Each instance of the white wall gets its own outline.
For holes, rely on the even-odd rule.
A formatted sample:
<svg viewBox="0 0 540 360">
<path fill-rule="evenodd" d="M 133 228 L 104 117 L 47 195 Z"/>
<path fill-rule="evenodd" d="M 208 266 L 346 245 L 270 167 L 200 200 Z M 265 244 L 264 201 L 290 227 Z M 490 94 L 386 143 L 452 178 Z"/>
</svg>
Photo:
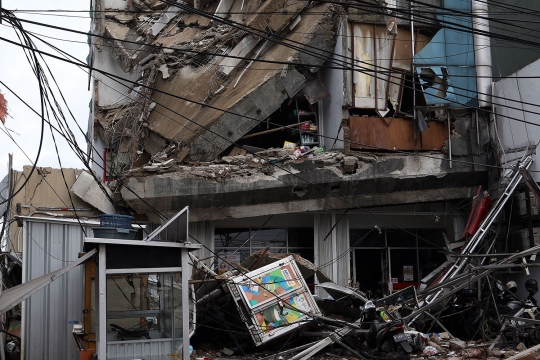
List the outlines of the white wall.
<svg viewBox="0 0 540 360">
<path fill-rule="evenodd" d="M 126 6 L 128 2 L 127 0 L 103 0 L 102 4 L 105 9 L 111 9 L 122 10 L 126 9 Z"/>
<path fill-rule="evenodd" d="M 95 71 L 94 73 L 95 79 L 99 81 L 98 88 L 98 106 L 109 106 L 115 104 L 122 104 L 131 99 L 130 96 L 136 96 L 135 92 L 129 94 L 129 89 L 133 86 L 132 82 L 137 80 L 139 75 L 136 71 L 131 75 L 124 72 L 120 66 L 116 62 L 112 55 L 107 50 L 94 51 L 94 67 L 106 73 L 112 74 L 121 78 L 114 77 L 110 78 L 105 74 Z M 121 79 L 126 79 L 129 81 L 121 81 Z"/>
<path fill-rule="evenodd" d="M 509 153 L 508 149 L 513 149 L 533 144 L 537 144 L 540 140 L 540 95 L 540 82 L 535 78 L 518 78 L 521 77 L 537 77 L 540 72 L 540 59 L 510 76 L 495 83 L 493 94 L 493 102 L 497 104 L 495 107 L 497 129 L 492 122 L 492 132 L 495 142 L 504 149 L 506 156 L 501 153 L 501 162 L 510 164 L 523 155 L 523 152 L 515 152 Z M 535 155 L 535 161 L 529 170 L 536 182 L 540 181 L 540 173 L 531 171 L 540 171 L 540 164 L 538 155 Z M 528 124 L 518 121 L 523 120 L 539 125 Z M 498 130 L 500 141 L 500 145 L 498 141 L 495 130 Z M 539 114 L 534 114 L 523 111 L 531 111 Z M 523 104 L 522 102 L 533 104 L 536 105 Z"/>
</svg>

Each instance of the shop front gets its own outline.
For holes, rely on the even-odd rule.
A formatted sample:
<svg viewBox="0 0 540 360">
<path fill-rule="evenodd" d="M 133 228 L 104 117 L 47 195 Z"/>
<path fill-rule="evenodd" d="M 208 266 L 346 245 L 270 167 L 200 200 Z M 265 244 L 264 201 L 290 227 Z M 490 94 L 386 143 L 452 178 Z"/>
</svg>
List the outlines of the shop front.
<svg viewBox="0 0 540 360">
<path fill-rule="evenodd" d="M 443 233 L 441 229 L 384 229 L 378 230 L 350 229 L 352 284 L 359 287 L 361 291 L 370 293 L 375 297 L 379 297 L 412 285 L 417 287 L 421 279 L 444 262 L 446 258 L 443 247 L 444 243 Z"/>
</svg>

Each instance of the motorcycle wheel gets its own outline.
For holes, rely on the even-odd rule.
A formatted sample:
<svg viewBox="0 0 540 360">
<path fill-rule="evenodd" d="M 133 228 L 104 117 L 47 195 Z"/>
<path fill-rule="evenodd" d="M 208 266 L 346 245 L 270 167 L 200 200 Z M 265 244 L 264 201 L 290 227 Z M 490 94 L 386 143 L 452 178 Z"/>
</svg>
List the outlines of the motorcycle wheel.
<svg viewBox="0 0 540 360">
<path fill-rule="evenodd" d="M 394 352 L 395 350 L 394 342 L 390 340 L 385 340 L 381 346 L 381 350 L 386 353 Z"/>
<path fill-rule="evenodd" d="M 494 340 L 498 335 L 500 331 L 502 326 L 500 322 L 495 318 L 490 316 L 489 316 L 482 320 L 482 321 L 480 325 L 480 330 L 482 338 L 486 340 Z"/>
</svg>

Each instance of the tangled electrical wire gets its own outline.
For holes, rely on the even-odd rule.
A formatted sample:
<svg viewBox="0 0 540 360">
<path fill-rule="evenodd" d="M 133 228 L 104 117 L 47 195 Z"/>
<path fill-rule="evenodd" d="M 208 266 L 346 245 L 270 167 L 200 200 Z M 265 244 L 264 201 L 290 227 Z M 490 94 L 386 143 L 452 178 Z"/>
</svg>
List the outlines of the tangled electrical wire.
<svg viewBox="0 0 540 360">
<path fill-rule="evenodd" d="M 0 18 L 12 26 L 20 42 L 25 45 L 24 52 L 27 59 L 38 82 L 40 98 L 40 107 L 41 123 L 40 140 L 35 161 L 28 176 L 20 187 L 14 191 L 12 195 L 1 201 L 0 205 L 7 203 L 23 189 L 30 179 L 36 168 L 41 152 L 43 143 L 45 123 L 45 114 L 46 110 L 44 85 L 43 78 L 43 70 L 39 62 L 35 45 L 24 29 L 21 23 L 11 11 L 0 8 Z"/>
</svg>

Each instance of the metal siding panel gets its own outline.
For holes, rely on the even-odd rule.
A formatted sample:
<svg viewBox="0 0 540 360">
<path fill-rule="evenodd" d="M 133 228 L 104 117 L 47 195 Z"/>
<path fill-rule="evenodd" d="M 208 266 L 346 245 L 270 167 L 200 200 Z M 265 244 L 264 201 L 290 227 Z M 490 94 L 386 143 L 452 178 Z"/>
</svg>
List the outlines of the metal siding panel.
<svg viewBox="0 0 540 360">
<path fill-rule="evenodd" d="M 82 323 L 83 297 L 83 267 L 77 267 L 45 288 L 30 297 L 27 301 L 23 326 L 25 337 L 25 359 L 39 360 L 56 359 L 80 359 L 71 334 L 71 329 L 68 325 L 69 320 L 76 320 Z M 62 268 L 78 258 L 78 253 L 82 251 L 84 234 L 78 224 L 68 224 L 57 222 L 45 223 L 29 220 L 25 220 L 27 235 L 26 252 L 23 257 L 23 267 L 27 270 L 25 282 Z"/>
<path fill-rule="evenodd" d="M 172 340 L 170 339 L 165 339 L 162 341 L 151 341 L 133 342 L 129 341 L 121 343 L 111 344 L 107 344 L 107 359 L 128 358 L 150 357 L 167 355 L 173 353 Z"/>
</svg>

